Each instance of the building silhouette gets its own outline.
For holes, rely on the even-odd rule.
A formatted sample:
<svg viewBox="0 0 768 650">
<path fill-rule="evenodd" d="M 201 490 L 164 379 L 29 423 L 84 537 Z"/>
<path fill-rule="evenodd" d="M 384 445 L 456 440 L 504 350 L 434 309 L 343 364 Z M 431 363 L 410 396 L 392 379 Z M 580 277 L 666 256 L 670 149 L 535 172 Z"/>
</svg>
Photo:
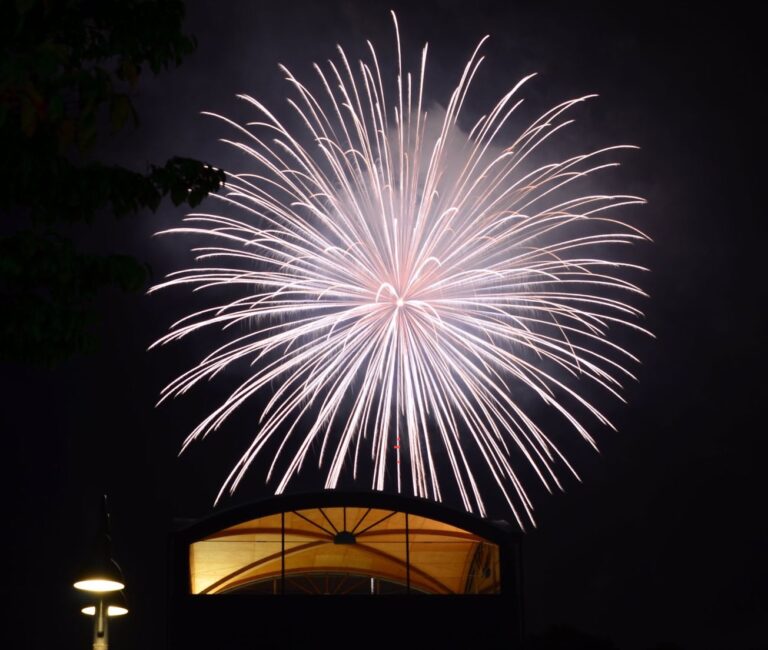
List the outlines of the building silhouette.
<svg viewBox="0 0 768 650">
<path fill-rule="evenodd" d="M 182 526 L 171 538 L 169 648 L 289 648 L 387 646 L 435 648 L 481 647 L 520 648 L 522 629 L 520 534 L 505 522 L 491 522 L 428 501 L 378 493 L 327 492 L 277 497 L 240 507 Z"/>
</svg>

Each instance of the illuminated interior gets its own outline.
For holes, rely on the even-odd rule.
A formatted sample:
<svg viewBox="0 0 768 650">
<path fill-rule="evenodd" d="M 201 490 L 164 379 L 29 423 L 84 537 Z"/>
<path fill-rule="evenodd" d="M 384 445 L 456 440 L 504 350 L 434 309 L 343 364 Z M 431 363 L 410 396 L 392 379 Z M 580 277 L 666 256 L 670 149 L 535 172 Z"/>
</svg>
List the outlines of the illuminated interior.
<svg viewBox="0 0 768 650">
<path fill-rule="evenodd" d="M 331 507 L 288 511 L 254 519 L 226 528 L 190 545 L 190 589 L 193 594 L 387 594 L 410 593 L 435 594 L 496 594 L 500 592 L 499 547 L 473 533 L 443 522 L 421 516 L 391 510 L 359 507 Z"/>
</svg>

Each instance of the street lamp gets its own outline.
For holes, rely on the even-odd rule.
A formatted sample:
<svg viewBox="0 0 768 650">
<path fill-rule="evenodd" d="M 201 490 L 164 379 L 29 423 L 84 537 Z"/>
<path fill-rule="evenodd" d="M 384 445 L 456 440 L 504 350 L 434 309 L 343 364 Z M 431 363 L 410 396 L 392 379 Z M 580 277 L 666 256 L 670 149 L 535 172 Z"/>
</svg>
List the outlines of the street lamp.
<svg viewBox="0 0 768 650">
<path fill-rule="evenodd" d="M 74 582 L 74 587 L 96 598 L 96 604 L 81 608 L 83 613 L 94 617 L 93 650 L 108 650 L 108 617 L 124 615 L 128 613 L 127 601 L 122 590 L 125 586 L 122 572 L 112 556 L 107 499 L 105 494 L 102 504 L 102 511 L 97 535 L 92 553 L 78 580 Z"/>
</svg>

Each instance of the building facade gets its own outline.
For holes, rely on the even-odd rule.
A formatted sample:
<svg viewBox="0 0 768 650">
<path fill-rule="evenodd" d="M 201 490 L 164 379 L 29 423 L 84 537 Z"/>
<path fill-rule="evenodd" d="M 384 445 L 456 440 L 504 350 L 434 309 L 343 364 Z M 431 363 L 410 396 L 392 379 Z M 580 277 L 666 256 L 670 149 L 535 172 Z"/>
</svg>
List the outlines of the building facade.
<svg viewBox="0 0 768 650">
<path fill-rule="evenodd" d="M 428 501 L 378 493 L 329 492 L 282 496 L 236 508 L 184 526 L 172 536 L 169 643 L 172 648 L 307 648 L 332 646 L 349 647 L 361 642 L 376 647 L 393 644 L 402 647 L 519 647 L 522 634 L 522 605 L 520 535 L 504 522 L 490 522 Z"/>
</svg>

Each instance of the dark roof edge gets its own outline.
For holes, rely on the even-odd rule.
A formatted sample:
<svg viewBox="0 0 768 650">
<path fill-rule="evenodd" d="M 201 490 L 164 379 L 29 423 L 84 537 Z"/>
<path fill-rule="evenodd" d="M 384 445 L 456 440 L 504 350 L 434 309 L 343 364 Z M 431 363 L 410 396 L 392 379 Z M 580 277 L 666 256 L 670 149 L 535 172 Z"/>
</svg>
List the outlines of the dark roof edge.
<svg viewBox="0 0 768 650">
<path fill-rule="evenodd" d="M 450 524 L 473 533 L 493 542 L 507 544 L 520 538 L 521 532 L 503 520 L 490 520 L 426 499 L 375 491 L 357 492 L 327 490 L 321 492 L 295 493 L 270 497 L 218 511 L 208 516 L 189 523 L 189 519 L 183 520 L 187 525 L 172 534 L 182 543 L 191 543 L 233 525 L 263 516 L 307 508 L 328 507 L 367 507 L 394 510 L 425 517 Z"/>
</svg>

